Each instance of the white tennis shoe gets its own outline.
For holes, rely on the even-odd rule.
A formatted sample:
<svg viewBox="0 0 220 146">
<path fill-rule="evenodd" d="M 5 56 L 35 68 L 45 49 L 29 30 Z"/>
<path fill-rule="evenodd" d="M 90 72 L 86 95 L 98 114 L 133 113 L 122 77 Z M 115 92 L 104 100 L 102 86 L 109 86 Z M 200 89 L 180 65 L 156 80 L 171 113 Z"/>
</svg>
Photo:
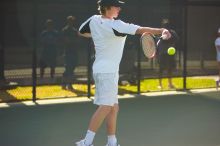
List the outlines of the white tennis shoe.
<svg viewBox="0 0 220 146">
<path fill-rule="evenodd" d="M 84 140 L 80 140 L 80 141 L 75 143 L 76 145 L 77 146 L 95 146 L 93 145 L 87 145 L 85 144 L 85 140 L 83 139 Z"/>
</svg>

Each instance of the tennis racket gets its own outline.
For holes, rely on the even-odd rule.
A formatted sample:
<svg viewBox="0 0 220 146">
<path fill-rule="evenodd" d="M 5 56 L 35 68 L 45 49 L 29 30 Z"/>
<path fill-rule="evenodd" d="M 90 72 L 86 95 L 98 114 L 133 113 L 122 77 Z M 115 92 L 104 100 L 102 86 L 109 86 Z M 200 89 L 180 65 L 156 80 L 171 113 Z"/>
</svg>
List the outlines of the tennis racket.
<svg viewBox="0 0 220 146">
<path fill-rule="evenodd" d="M 156 54 L 156 45 L 152 34 L 148 33 L 144 33 L 144 35 L 143 33 L 140 39 L 140 43 L 145 56 L 150 59 L 154 57 Z"/>
</svg>

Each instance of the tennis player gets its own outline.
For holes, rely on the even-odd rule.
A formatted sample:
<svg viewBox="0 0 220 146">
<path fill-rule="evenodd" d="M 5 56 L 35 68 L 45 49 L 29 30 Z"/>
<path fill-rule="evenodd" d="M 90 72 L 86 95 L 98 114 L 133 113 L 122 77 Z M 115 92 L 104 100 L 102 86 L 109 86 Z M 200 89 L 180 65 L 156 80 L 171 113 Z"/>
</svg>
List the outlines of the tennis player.
<svg viewBox="0 0 220 146">
<path fill-rule="evenodd" d="M 215 45 L 217 54 L 217 59 L 219 71 L 219 77 L 217 81 L 216 80 L 216 85 L 217 89 L 218 89 L 220 81 L 220 27 L 218 30 L 218 36 L 215 41 Z"/>
<path fill-rule="evenodd" d="M 82 36 L 87 37 L 92 37 L 95 45 L 95 60 L 93 66 L 93 76 L 95 83 L 96 90 L 95 95 L 94 104 L 98 105 L 98 107 L 91 119 L 89 125 L 88 130 L 84 138 L 76 143 L 77 146 L 93 146 L 93 141 L 96 133 L 105 119 L 106 124 L 108 137 L 107 146 L 119 146 L 116 136 L 116 130 L 117 116 L 119 109 L 117 94 L 118 94 L 119 65 L 121 60 L 126 37 L 129 33 L 130 35 L 141 34 L 148 32 L 154 34 L 160 34 L 165 35 L 168 40 L 171 35 L 167 29 L 161 28 L 142 27 L 138 25 L 130 24 L 117 19 L 122 6 L 124 5 L 124 2 L 116 0 L 98 0 L 98 9 L 101 15 L 94 15 L 87 20 L 80 26 L 79 31 Z"/>
</svg>

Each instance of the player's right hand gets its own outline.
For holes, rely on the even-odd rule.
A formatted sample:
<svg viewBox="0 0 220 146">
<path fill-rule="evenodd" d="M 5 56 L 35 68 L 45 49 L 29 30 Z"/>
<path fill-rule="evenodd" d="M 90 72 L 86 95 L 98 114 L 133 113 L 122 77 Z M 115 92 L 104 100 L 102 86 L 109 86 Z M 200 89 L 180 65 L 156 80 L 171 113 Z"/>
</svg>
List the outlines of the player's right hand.
<svg viewBox="0 0 220 146">
<path fill-rule="evenodd" d="M 164 29 L 162 33 L 162 36 L 160 37 L 164 40 L 168 40 L 171 36 L 171 33 L 166 29 Z"/>
</svg>

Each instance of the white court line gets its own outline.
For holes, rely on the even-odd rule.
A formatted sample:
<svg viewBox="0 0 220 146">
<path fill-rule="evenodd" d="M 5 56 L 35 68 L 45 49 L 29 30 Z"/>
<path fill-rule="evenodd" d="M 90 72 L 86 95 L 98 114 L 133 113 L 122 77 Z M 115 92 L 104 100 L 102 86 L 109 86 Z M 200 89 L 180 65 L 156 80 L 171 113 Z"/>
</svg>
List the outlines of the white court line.
<svg viewBox="0 0 220 146">
<path fill-rule="evenodd" d="M 92 100 L 87 98 L 88 97 L 78 97 L 80 98 L 73 97 L 75 98 L 56 99 L 49 99 L 37 100 L 36 102 L 30 101 L 15 102 L 9 103 L 0 103 L 0 108 L 6 108 L 12 106 L 23 106 L 21 105 L 28 106 L 44 105 L 54 104 L 69 103 L 84 102 L 89 102 Z"/>
</svg>

